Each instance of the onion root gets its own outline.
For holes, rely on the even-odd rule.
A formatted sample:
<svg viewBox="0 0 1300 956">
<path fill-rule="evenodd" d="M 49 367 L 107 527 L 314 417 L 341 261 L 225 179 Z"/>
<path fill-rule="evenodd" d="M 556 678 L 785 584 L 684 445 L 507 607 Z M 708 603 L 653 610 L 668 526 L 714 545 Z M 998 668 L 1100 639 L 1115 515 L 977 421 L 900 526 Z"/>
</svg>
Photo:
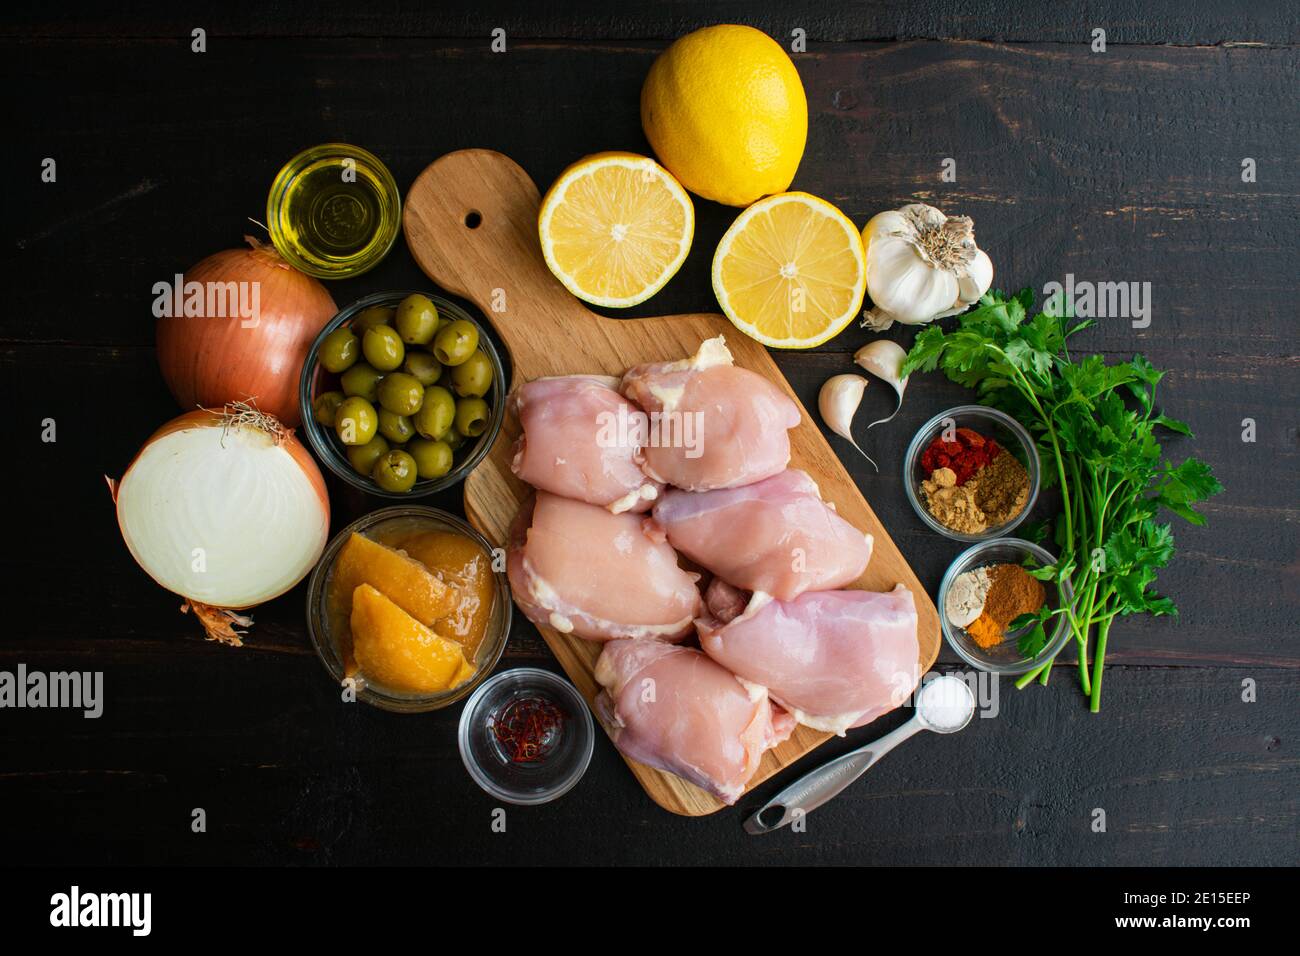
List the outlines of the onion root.
<svg viewBox="0 0 1300 956">
<path fill-rule="evenodd" d="M 183 613 L 193 612 L 205 630 L 207 639 L 235 647 L 243 647 L 242 636 L 245 631 L 239 631 L 235 627 L 250 628 L 254 622 L 250 616 L 239 614 L 230 609 L 215 607 L 198 602 L 186 600 L 179 609 Z"/>
</svg>

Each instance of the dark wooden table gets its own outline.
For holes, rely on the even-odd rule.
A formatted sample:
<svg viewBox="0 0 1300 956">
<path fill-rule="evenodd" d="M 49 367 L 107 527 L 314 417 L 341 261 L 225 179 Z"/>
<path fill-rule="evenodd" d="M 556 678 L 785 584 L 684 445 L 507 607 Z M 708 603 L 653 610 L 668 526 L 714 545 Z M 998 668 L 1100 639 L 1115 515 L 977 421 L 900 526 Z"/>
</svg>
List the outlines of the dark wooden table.
<svg viewBox="0 0 1300 956">
<path fill-rule="evenodd" d="M 103 670 L 107 701 L 98 721 L 59 711 L 0 710 L 0 831 L 10 862 L 472 863 L 1283 864 L 1296 862 L 1300 672 L 1297 587 L 1297 317 L 1300 202 L 1300 16 L 1292 3 L 1064 3 L 1033 10 L 978 2 L 645 4 L 495 5 L 263 4 L 248 15 L 180 2 L 151 15 L 27 4 L 0 27 L 6 107 L 6 306 L 0 313 L 9 508 L 0 668 Z M 795 185 L 836 203 L 856 222 L 914 198 L 972 216 L 1006 290 L 1065 279 L 1151 282 L 1151 326 L 1104 319 L 1080 345 L 1114 358 L 1140 351 L 1170 373 L 1161 388 L 1167 412 L 1192 423 L 1197 437 L 1167 447 L 1207 458 L 1226 487 L 1202 528 L 1177 527 L 1178 556 L 1159 583 L 1181 606 L 1180 618 L 1124 620 L 1113 632 L 1102 713 L 1090 716 L 1066 667 L 1045 688 L 1000 686 L 999 713 L 956 736 L 915 739 L 795 833 L 746 837 L 738 809 L 695 821 L 668 816 L 645 797 L 603 736 L 583 784 L 552 806 L 509 809 L 506 833 L 491 829 L 494 806 L 462 770 L 454 737 L 459 708 L 412 718 L 340 704 L 304 633 L 302 587 L 260 609 L 245 649 L 209 644 L 135 565 L 121 543 L 101 474 L 119 475 L 144 437 L 178 411 L 156 370 L 150 287 L 248 233 L 277 167 L 303 146 L 331 140 L 358 142 L 382 156 L 403 188 L 435 157 L 460 147 L 496 147 L 518 160 L 543 187 L 572 159 L 603 148 L 645 151 L 637 93 L 652 59 L 677 34 L 714 21 L 752 22 L 786 44 L 802 29 L 808 48 L 793 57 L 808 91 L 811 136 Z M 927 531 L 907 506 L 899 478 L 900 453 L 919 422 L 967 394 L 933 374 L 914 379 L 900 417 L 867 437 L 879 475 L 833 438 L 870 501 L 932 592 L 960 547 Z M 683 271 L 638 314 L 714 309 L 708 274 L 713 247 L 736 212 L 699 200 L 695 249 Z M 855 327 L 816 351 L 776 356 L 806 405 L 870 335 Z M 422 276 L 401 244 L 374 273 L 330 287 L 340 305 L 374 291 L 421 285 Z M 503 665 L 555 665 L 532 627 L 518 622 Z M 331 484 L 336 527 L 378 505 Z M 902 722 L 901 712 L 818 752 L 829 757 Z M 871 388 L 863 415 L 888 405 L 886 388 Z M 57 159 L 57 183 L 40 182 L 43 158 Z M 190 831 L 194 807 L 207 811 L 207 833 Z M 193 28 L 206 30 L 207 52 L 190 52 Z M 57 422 L 57 442 L 40 441 L 45 418 Z M 506 30 L 506 53 L 489 49 L 496 27 Z M 956 160 L 956 182 L 940 180 L 945 158 Z M 1106 810 L 1107 833 L 1093 832 L 1094 809 Z M 1091 49 L 1094 28 L 1106 30 L 1105 52 Z M 1256 181 L 1242 182 L 1244 159 L 1255 160 Z M 458 509 L 453 493 L 429 503 Z M 945 647 L 940 670 L 959 663 Z"/>
</svg>

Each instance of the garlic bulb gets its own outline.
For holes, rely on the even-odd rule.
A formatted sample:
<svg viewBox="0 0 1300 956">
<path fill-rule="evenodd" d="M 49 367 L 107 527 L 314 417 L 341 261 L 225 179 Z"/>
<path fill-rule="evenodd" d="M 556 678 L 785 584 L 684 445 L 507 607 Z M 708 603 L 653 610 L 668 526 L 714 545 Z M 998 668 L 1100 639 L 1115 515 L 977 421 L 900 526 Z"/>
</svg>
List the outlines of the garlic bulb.
<svg viewBox="0 0 1300 956">
<path fill-rule="evenodd" d="M 869 380 L 859 375 L 851 374 L 840 374 L 832 377 L 823 384 L 819 394 L 819 410 L 824 421 L 832 431 L 849 441 L 878 472 L 878 466 L 861 448 L 852 436 L 852 420 L 861 401 Z"/>
<path fill-rule="evenodd" d="M 879 331 L 887 328 L 894 322 L 916 325 L 961 312 L 979 299 L 992 285 L 993 267 L 988 255 L 976 246 L 971 218 L 963 216 L 948 217 L 934 207 L 919 203 L 876 214 L 862 231 L 866 252 L 867 289 L 874 307 L 864 314 L 863 326 Z"/>
</svg>

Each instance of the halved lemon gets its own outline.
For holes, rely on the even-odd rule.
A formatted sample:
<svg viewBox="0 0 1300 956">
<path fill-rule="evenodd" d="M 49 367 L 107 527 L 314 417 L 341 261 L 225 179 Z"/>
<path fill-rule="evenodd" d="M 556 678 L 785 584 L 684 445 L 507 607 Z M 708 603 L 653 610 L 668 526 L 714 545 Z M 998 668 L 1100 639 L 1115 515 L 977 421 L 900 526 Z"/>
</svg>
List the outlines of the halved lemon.
<svg viewBox="0 0 1300 956">
<path fill-rule="evenodd" d="M 547 266 L 576 297 L 596 305 L 619 308 L 640 304 L 664 286 L 683 264 L 693 240 L 694 209 L 686 190 L 655 160 L 628 152 L 607 152 L 590 155 L 567 168 L 545 194 L 539 214 L 539 235 Z"/>
<path fill-rule="evenodd" d="M 744 333 L 772 348 L 803 349 L 822 344 L 844 329 L 860 311 L 866 288 L 865 254 L 859 231 L 841 211 L 823 200 L 800 191 L 769 196 L 746 208 L 724 235 L 715 254 L 712 269 L 713 286 L 723 313 Z"/>
</svg>

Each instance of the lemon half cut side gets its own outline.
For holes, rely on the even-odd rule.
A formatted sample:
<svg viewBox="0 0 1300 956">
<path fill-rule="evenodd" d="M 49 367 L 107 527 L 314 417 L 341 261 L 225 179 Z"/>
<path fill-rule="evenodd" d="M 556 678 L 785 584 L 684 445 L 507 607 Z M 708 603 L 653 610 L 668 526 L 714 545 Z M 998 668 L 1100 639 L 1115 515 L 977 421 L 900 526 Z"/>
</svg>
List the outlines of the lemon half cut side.
<svg viewBox="0 0 1300 956">
<path fill-rule="evenodd" d="M 663 167 L 649 157 L 627 152 L 606 152 L 588 156 L 567 168 L 544 195 L 539 214 L 539 237 L 546 264 L 566 288 L 581 300 L 604 307 L 623 308 L 643 302 L 663 287 L 680 268 L 690 250 L 694 229 L 694 208 L 687 192 Z"/>
<path fill-rule="evenodd" d="M 761 199 L 743 212 L 724 235 L 713 258 L 712 281 L 722 311 L 738 329 L 767 346 L 786 349 L 807 349 L 824 343 L 844 329 L 860 313 L 866 289 L 865 253 L 860 233 L 848 217 L 826 201 L 802 192 L 789 192 Z"/>
</svg>

